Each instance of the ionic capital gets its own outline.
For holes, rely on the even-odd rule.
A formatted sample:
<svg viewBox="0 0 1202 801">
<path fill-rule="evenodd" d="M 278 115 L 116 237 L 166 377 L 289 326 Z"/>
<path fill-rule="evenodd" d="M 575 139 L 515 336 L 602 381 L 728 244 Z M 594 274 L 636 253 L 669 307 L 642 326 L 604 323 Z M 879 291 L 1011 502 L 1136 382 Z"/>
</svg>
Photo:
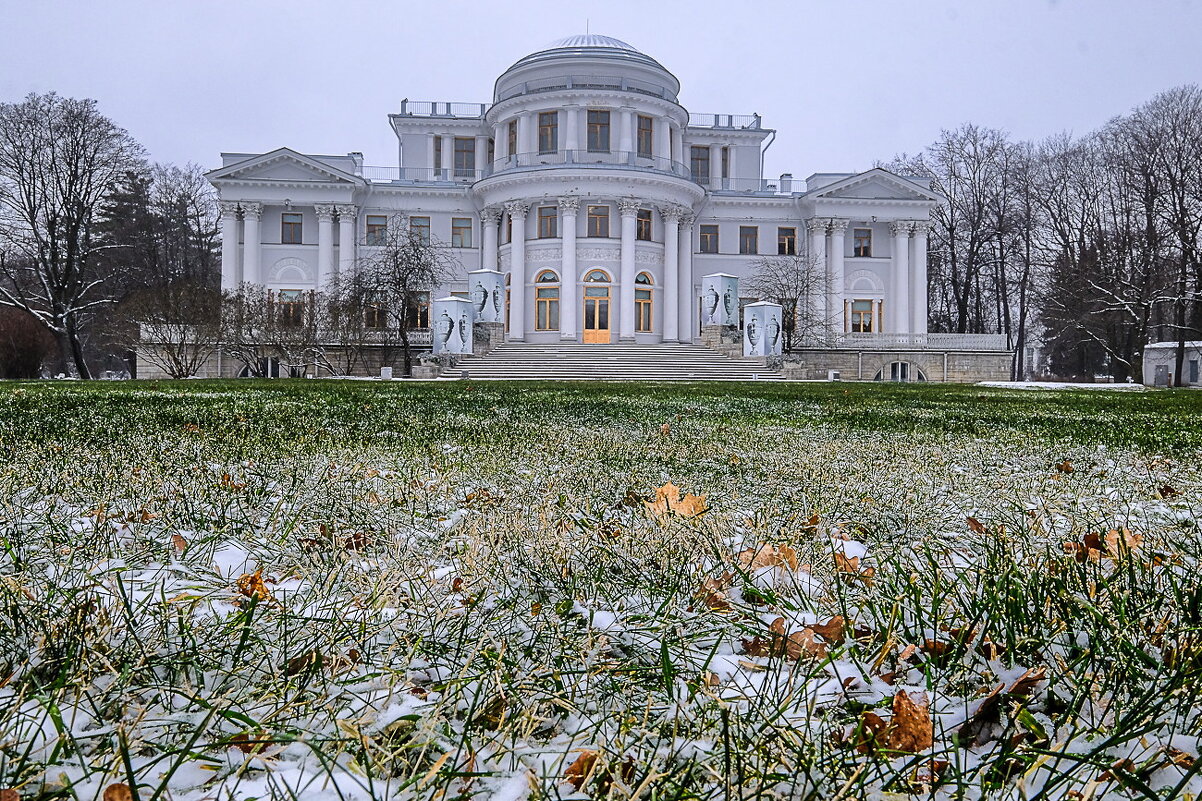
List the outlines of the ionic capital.
<svg viewBox="0 0 1202 801">
<path fill-rule="evenodd" d="M 314 208 L 319 221 L 324 222 L 332 222 L 335 214 L 335 206 L 332 204 L 315 204 Z"/>
<path fill-rule="evenodd" d="M 566 215 L 574 214 L 578 211 L 580 200 L 579 196 L 562 196 L 558 201 L 560 210 Z"/>
<path fill-rule="evenodd" d="M 505 208 L 511 219 L 520 219 L 525 220 L 529 206 L 529 202 L 516 200 L 505 203 Z"/>
</svg>

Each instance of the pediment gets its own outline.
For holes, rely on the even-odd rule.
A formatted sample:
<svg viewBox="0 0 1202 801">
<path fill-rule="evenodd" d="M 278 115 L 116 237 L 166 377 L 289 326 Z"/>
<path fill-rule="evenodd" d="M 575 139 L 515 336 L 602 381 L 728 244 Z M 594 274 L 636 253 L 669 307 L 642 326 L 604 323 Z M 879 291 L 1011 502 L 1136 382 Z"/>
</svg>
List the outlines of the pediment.
<svg viewBox="0 0 1202 801">
<path fill-rule="evenodd" d="M 880 169 L 876 169 L 854 175 L 822 188 L 814 193 L 815 197 L 831 199 L 880 200 L 939 201 L 939 197 L 925 188 L 909 180 Z"/>
<path fill-rule="evenodd" d="M 259 180 L 266 181 L 347 184 L 362 184 L 363 179 L 286 148 L 282 148 L 270 153 L 254 156 L 211 172 L 207 175 L 210 181 L 231 180 Z"/>
</svg>

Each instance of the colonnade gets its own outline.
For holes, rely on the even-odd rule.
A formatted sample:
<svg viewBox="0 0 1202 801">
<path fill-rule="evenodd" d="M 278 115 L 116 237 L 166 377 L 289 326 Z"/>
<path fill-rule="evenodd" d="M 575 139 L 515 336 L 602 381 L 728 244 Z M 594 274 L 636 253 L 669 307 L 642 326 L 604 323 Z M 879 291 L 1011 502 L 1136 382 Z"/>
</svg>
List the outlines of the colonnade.
<svg viewBox="0 0 1202 801">
<path fill-rule="evenodd" d="M 494 159 L 501 160 L 515 155 L 538 152 L 538 116 L 541 111 L 554 111 L 559 115 L 557 121 L 560 128 L 556 151 L 587 151 L 588 110 L 609 111 L 611 115 L 610 150 L 627 153 L 637 150 L 637 121 L 640 111 L 630 106 L 614 108 L 599 108 L 576 104 L 569 104 L 563 107 L 540 110 L 519 111 L 514 116 L 493 124 Z M 683 153 L 683 129 L 666 116 L 643 114 L 652 117 L 652 157 L 687 162 Z M 508 124 L 512 119 L 517 121 L 515 152 L 509 152 Z M 483 166 L 483 160 L 478 156 L 477 166 Z M 445 155 L 447 145 L 444 141 L 443 149 Z"/>
<path fill-rule="evenodd" d="M 264 203 L 255 201 L 222 201 L 220 205 L 222 286 L 232 288 L 243 282 L 263 284 L 268 278 L 263 271 L 261 257 L 262 236 L 260 224 Z M 334 222 L 337 217 L 338 231 L 337 262 L 338 272 L 347 272 L 353 268 L 356 254 L 355 239 L 355 224 L 359 208 L 352 204 L 315 204 L 314 209 L 318 224 L 317 251 L 317 286 L 324 287 L 335 274 Z M 242 232 L 239 238 L 239 214 L 241 214 Z"/>
<path fill-rule="evenodd" d="M 693 321 L 692 235 L 693 213 L 684 206 L 665 205 L 657 208 L 663 222 L 664 240 L 662 281 L 653 287 L 658 328 L 664 341 L 692 341 Z M 501 206 L 487 206 L 481 214 L 483 234 L 482 267 L 500 271 L 498 226 L 504 210 L 510 217 L 510 284 L 509 339 L 522 342 L 530 331 L 526 323 L 527 307 L 532 305 L 536 277 L 527 268 L 526 220 L 531 203 L 516 199 Z M 560 339 L 576 342 L 580 336 L 578 308 L 582 301 L 580 296 L 582 277 L 577 248 L 577 231 L 581 210 L 580 197 L 565 196 L 558 199 L 557 231 L 560 235 L 561 257 L 557 271 L 560 281 Z M 611 289 L 616 289 L 616 316 L 619 341 L 634 341 L 636 333 L 636 278 L 639 271 L 636 259 L 638 212 L 647 205 L 625 197 L 617 202 L 620 219 L 620 265 L 616 276 L 611 275 Z"/>
</svg>

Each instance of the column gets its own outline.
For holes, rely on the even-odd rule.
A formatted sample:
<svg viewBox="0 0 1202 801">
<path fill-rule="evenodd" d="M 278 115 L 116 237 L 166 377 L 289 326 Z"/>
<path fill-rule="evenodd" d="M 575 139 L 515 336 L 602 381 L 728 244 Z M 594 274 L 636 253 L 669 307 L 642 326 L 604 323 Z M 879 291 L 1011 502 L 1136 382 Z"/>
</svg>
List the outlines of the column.
<svg viewBox="0 0 1202 801">
<path fill-rule="evenodd" d="M 682 211 L 679 207 L 673 205 L 659 208 L 664 227 L 664 251 L 662 293 L 660 298 L 663 342 L 679 342 L 679 296 L 679 272 L 680 268 L 679 249 L 679 223 Z"/>
<path fill-rule="evenodd" d="M 241 207 L 244 219 L 243 270 L 243 281 L 259 284 L 264 283 L 260 265 L 261 239 L 260 230 L 260 218 L 262 210 L 262 204 L 257 202 L 241 202 Z"/>
<path fill-rule="evenodd" d="M 692 212 L 686 209 L 681 213 L 678 235 L 678 258 L 679 262 L 678 285 L 679 338 L 681 342 L 692 343 L 697 329 L 694 320 L 696 305 L 694 298 L 694 282 L 692 265 L 693 247 L 693 225 L 695 218 Z"/>
<path fill-rule="evenodd" d="M 494 160 L 499 162 L 508 155 L 505 149 L 507 145 L 506 126 L 499 122 L 493 125 L 494 156 Z"/>
<path fill-rule="evenodd" d="M 569 163 L 579 160 L 578 151 L 583 150 L 580 141 L 580 117 L 581 107 L 573 104 L 565 107 L 564 112 L 565 136 L 562 147 L 566 152 L 564 161 Z"/>
<path fill-rule="evenodd" d="M 505 204 L 511 220 L 512 237 L 510 255 L 510 328 L 509 337 L 510 341 L 524 341 L 526 301 L 527 300 L 525 256 L 526 238 L 526 219 L 528 204 L 523 201 L 511 201 Z"/>
<path fill-rule="evenodd" d="M 576 241 L 577 237 L 579 198 L 575 196 L 559 197 L 559 206 L 561 217 L 559 224 L 562 243 L 560 304 L 560 333 L 562 340 L 577 342 L 577 310 L 582 302 L 577 298 L 578 278 Z"/>
<path fill-rule="evenodd" d="M 338 264 L 339 274 L 344 277 L 351 274 L 354 269 L 357 252 L 357 245 L 355 231 L 355 226 L 358 210 L 356 205 L 337 205 L 339 225 L 339 253 Z"/>
<path fill-rule="evenodd" d="M 834 281 L 830 265 L 826 257 L 826 233 L 829 223 L 827 219 L 814 217 L 807 220 L 805 224 L 809 235 L 808 254 L 809 267 L 815 277 L 822 280 L 818 283 L 824 290 L 810 299 L 809 304 L 816 317 L 817 329 L 811 333 L 821 334 L 836 326 L 835 315 L 842 313 L 841 288 Z M 803 330 L 799 332 L 803 337 L 811 332 Z"/>
<path fill-rule="evenodd" d="M 735 183 L 736 177 L 736 156 L 737 148 L 732 145 L 727 145 L 728 161 L 728 180 L 726 186 L 731 189 L 737 189 L 742 188 Z"/>
<path fill-rule="evenodd" d="M 475 176 L 481 176 L 486 175 L 484 171 L 487 165 L 488 153 L 488 137 L 484 135 L 479 135 L 475 137 L 475 162 L 474 167 L 475 171 Z"/>
<path fill-rule="evenodd" d="M 529 154 L 536 149 L 532 142 L 533 131 L 532 112 L 521 112 L 518 117 L 517 143 L 517 156 L 529 163 Z M 521 161 L 515 159 L 514 166 L 520 166 Z"/>
<path fill-rule="evenodd" d="M 221 285 L 223 289 L 236 289 L 239 283 L 238 256 L 238 222 L 237 218 L 238 204 L 232 201 L 220 201 L 221 224 Z"/>
<path fill-rule="evenodd" d="M 438 177 L 435 168 L 435 141 L 438 136 L 437 134 L 429 134 L 427 142 L 427 157 L 426 159 L 427 165 L 430 170 L 428 174 L 430 178 Z"/>
<path fill-rule="evenodd" d="M 624 162 L 634 162 L 632 153 L 634 149 L 633 138 L 633 109 L 629 107 L 621 107 L 618 113 L 619 143 L 620 159 Z"/>
<path fill-rule="evenodd" d="M 910 329 L 912 333 L 924 334 L 928 333 L 928 302 L 927 257 L 929 221 L 915 221 L 911 246 L 910 262 L 912 273 L 911 288 L 911 324 Z"/>
<path fill-rule="evenodd" d="M 638 201 L 632 198 L 625 198 L 618 201 L 618 206 L 621 217 L 621 259 L 619 301 L 619 340 L 633 340 L 635 335 L 635 258 L 637 215 L 640 205 Z"/>
<path fill-rule="evenodd" d="M 316 204 L 315 209 L 318 222 L 317 280 L 317 287 L 319 291 L 324 289 L 332 276 L 333 272 L 333 223 L 335 210 L 333 204 Z"/>
<path fill-rule="evenodd" d="M 481 212 L 482 244 L 482 269 L 499 270 L 498 227 L 502 212 L 501 206 L 488 206 Z"/>
<path fill-rule="evenodd" d="M 892 283 L 889 307 L 886 311 L 887 325 L 890 333 L 909 333 L 909 266 L 908 262 L 909 248 L 909 238 L 912 225 L 910 221 L 901 220 L 890 223 L 890 230 L 892 237 L 892 256 L 891 261 Z"/>
<path fill-rule="evenodd" d="M 710 158 L 710 185 L 712 189 L 718 189 L 722 188 L 721 168 L 721 154 L 722 146 L 719 144 L 712 144 L 709 146 Z"/>
<path fill-rule="evenodd" d="M 836 300 L 836 306 L 833 310 L 837 331 L 846 331 L 846 325 L 841 320 L 844 314 L 844 302 L 845 272 L 844 268 L 845 248 L 845 233 L 850 220 L 839 218 L 832 218 L 830 222 L 830 239 L 827 254 L 832 284 L 835 291 L 831 294 Z"/>
<path fill-rule="evenodd" d="M 443 180 L 448 180 L 453 177 L 454 151 L 454 139 L 452 135 L 444 133 L 441 137 L 441 171 L 438 177 Z"/>
<path fill-rule="evenodd" d="M 673 152 L 672 156 L 675 161 L 684 165 L 687 170 L 690 161 L 689 156 L 685 151 L 685 147 L 682 128 L 674 125 L 671 133 L 673 141 Z"/>
<path fill-rule="evenodd" d="M 671 129 L 669 119 L 665 117 L 656 117 L 653 122 L 654 130 L 654 148 L 653 155 L 657 160 L 657 168 L 671 170 Z"/>
</svg>

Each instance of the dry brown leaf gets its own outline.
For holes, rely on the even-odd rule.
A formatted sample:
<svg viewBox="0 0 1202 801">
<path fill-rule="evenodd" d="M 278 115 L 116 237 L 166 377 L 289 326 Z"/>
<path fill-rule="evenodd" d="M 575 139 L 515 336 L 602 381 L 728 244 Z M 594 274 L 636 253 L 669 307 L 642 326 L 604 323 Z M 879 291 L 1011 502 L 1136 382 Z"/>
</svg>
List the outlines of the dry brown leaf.
<svg viewBox="0 0 1202 801">
<path fill-rule="evenodd" d="M 1161 499 L 1170 499 L 1179 496 L 1180 492 L 1171 486 L 1166 484 L 1158 488 L 1157 493 Z"/>
<path fill-rule="evenodd" d="M 687 518 L 694 518 L 707 511 L 704 495 L 682 494 L 681 489 L 669 482 L 655 490 L 654 501 L 643 501 L 647 509 L 653 516 L 661 517 L 671 513 Z"/>
<path fill-rule="evenodd" d="M 598 752 L 591 750 L 582 750 L 580 755 L 565 771 L 566 780 L 577 790 L 581 790 L 594 768 L 598 758 Z"/>
<path fill-rule="evenodd" d="M 966 520 L 967 525 L 972 532 L 978 534 L 983 535 L 987 533 L 987 528 L 979 521 L 974 517 L 969 516 Z"/>
<path fill-rule="evenodd" d="M 728 573 L 724 573 L 720 578 L 709 578 L 704 581 L 695 596 L 711 610 L 725 612 L 730 610 L 731 606 L 726 592 L 733 577 Z"/>
<path fill-rule="evenodd" d="M 920 693 L 914 701 L 903 689 L 893 698 L 893 717 L 890 723 L 889 747 L 893 750 L 915 753 L 928 749 L 933 745 L 933 722 L 929 709 L 929 702 L 925 695 Z"/>
<path fill-rule="evenodd" d="M 746 570 L 754 570 L 766 567 L 775 566 L 786 567 L 793 571 L 797 571 L 799 567 L 798 559 L 794 549 L 786 545 L 771 545 L 765 544 L 756 549 L 746 549 L 737 554 L 737 561 Z"/>
<path fill-rule="evenodd" d="M 796 661 L 808 656 L 824 660 L 828 654 L 826 645 L 815 640 L 814 632 L 807 628 L 800 632 L 795 632 L 789 635 L 785 643 L 787 656 Z"/>
<path fill-rule="evenodd" d="M 270 593 L 262 578 L 262 568 L 260 568 L 253 574 L 244 574 L 237 579 L 237 589 L 243 596 L 258 600 L 266 600 L 270 598 Z"/>
<path fill-rule="evenodd" d="M 1075 468 L 1070 460 L 1066 459 L 1056 465 L 1057 471 L 1064 474 L 1068 474 L 1074 472 Z"/>
<path fill-rule="evenodd" d="M 828 642 L 839 642 L 843 641 L 846 626 L 843 616 L 834 616 L 826 624 L 811 624 L 808 628 L 817 634 L 821 636 Z"/>
<path fill-rule="evenodd" d="M 9 788 L 0 788 L 0 801 L 20 801 L 20 795 L 17 790 Z"/>
<path fill-rule="evenodd" d="M 133 801 L 134 797 L 128 784 L 120 783 L 115 783 L 106 787 L 103 793 L 103 801 Z"/>
<path fill-rule="evenodd" d="M 188 543 L 186 539 L 181 535 L 175 532 L 172 536 L 172 543 L 174 548 L 181 553 L 187 549 Z"/>
<path fill-rule="evenodd" d="M 669 423 L 663 423 L 660 430 L 661 435 L 666 436 L 670 435 L 671 431 L 671 427 Z"/>
</svg>

